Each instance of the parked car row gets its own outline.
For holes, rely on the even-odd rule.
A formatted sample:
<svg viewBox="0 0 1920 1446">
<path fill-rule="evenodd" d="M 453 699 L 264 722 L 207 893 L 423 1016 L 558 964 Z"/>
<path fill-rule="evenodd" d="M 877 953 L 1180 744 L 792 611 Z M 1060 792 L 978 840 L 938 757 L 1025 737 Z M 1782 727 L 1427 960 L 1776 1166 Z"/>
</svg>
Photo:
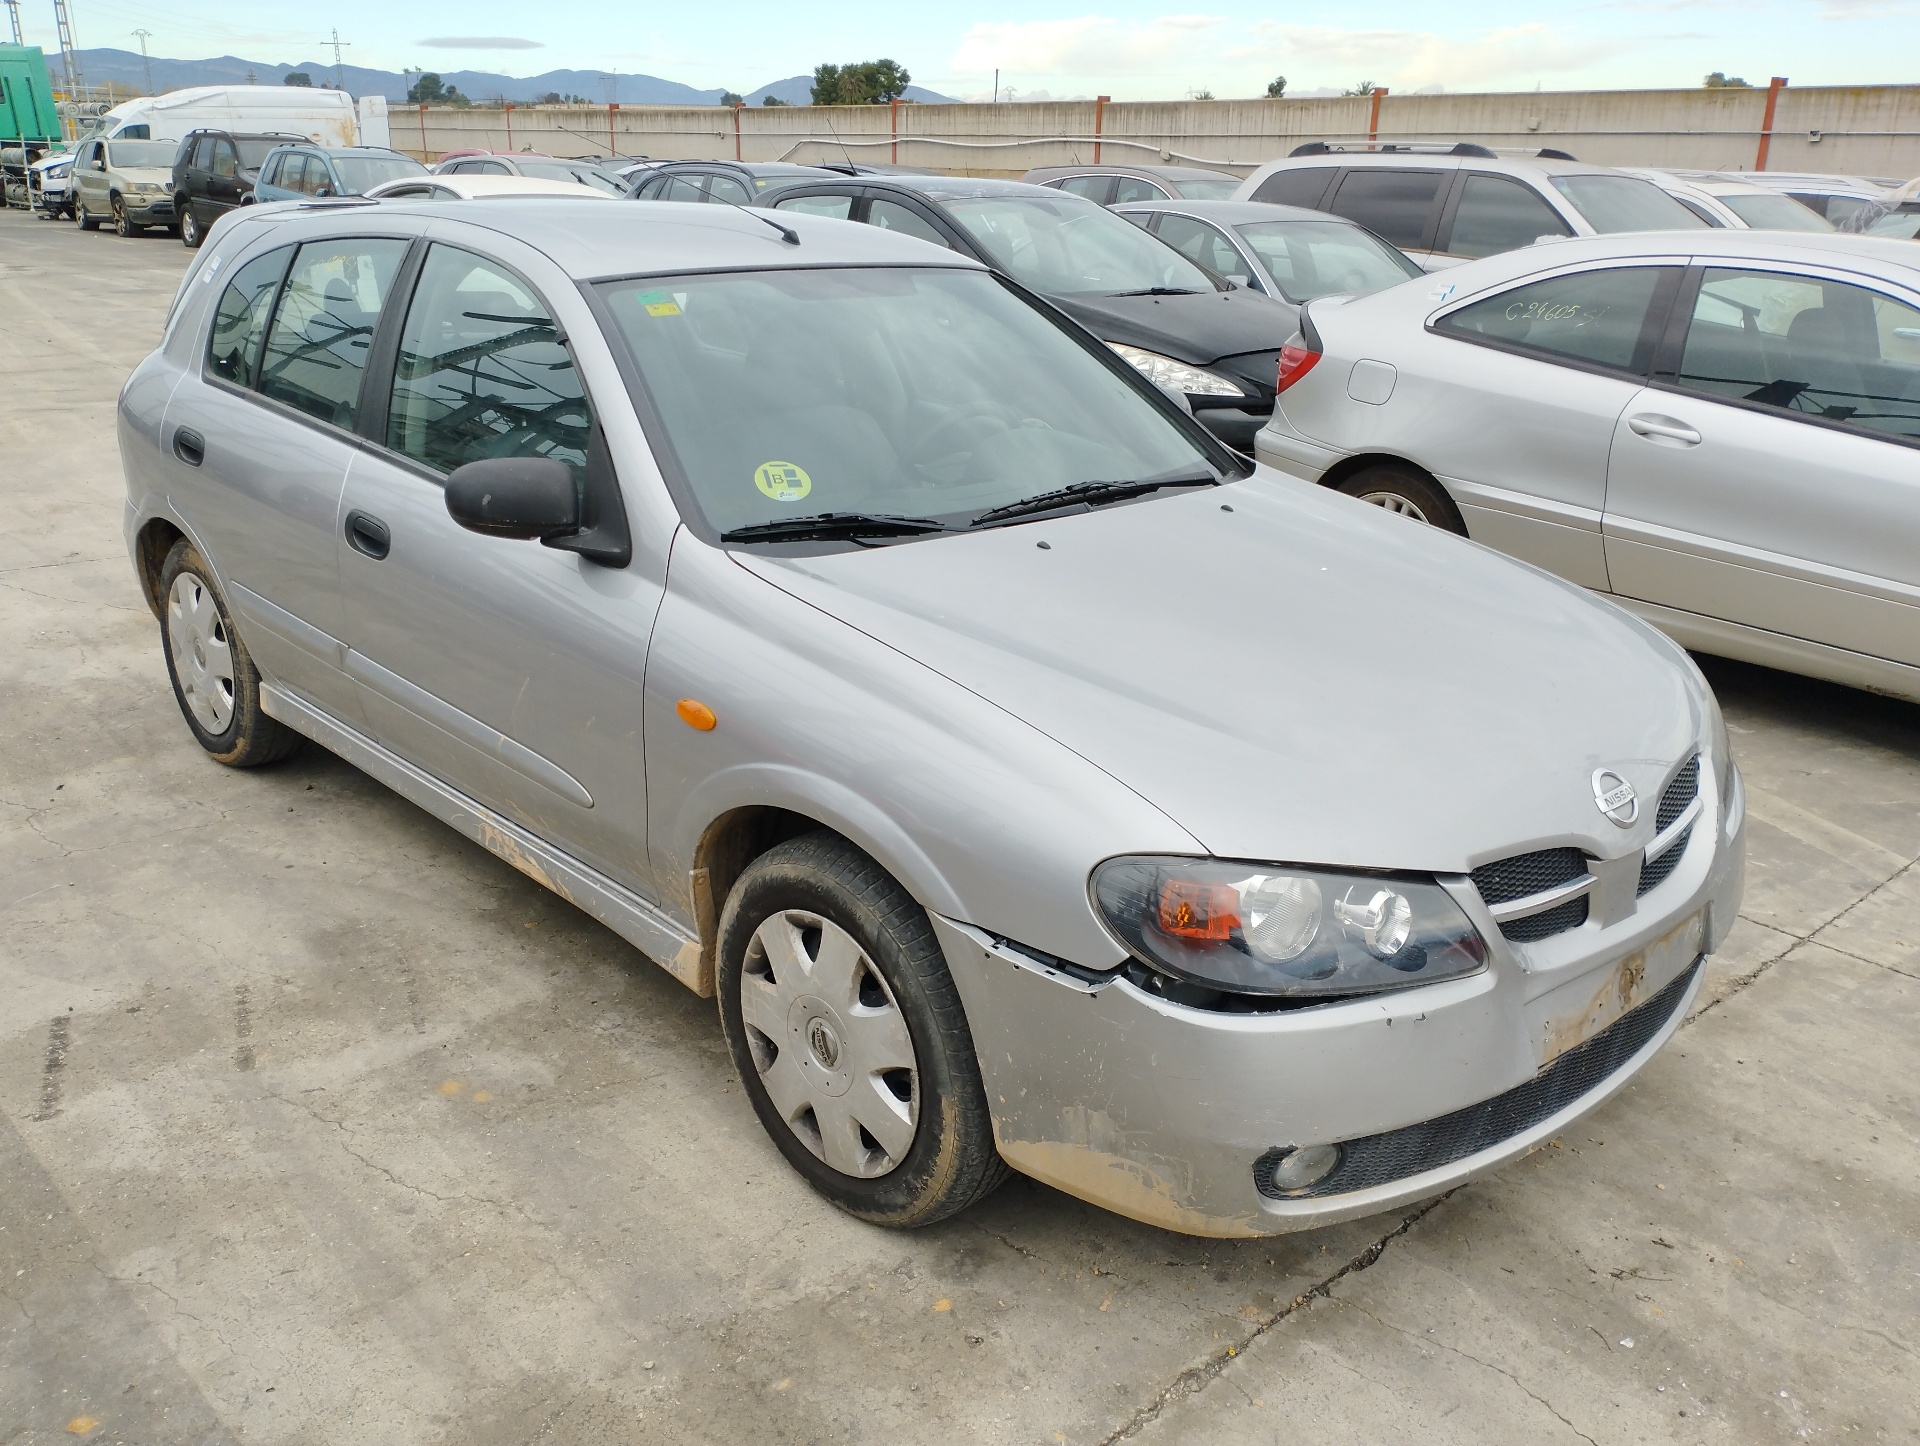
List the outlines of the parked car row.
<svg viewBox="0 0 1920 1446">
<path fill-rule="evenodd" d="M 1550 253 L 1528 250 L 1429 279 L 1347 237 L 1398 284 L 1363 299 L 1287 297 L 1342 259 L 1342 237 L 1304 236 L 1298 253 L 1254 245 L 1268 293 L 1225 282 L 1145 227 L 1075 195 L 1016 183 L 864 174 L 811 177 L 752 203 L 612 205 L 596 194 L 289 202 L 231 211 L 216 223 L 119 407 L 129 547 L 188 732 L 219 763 L 262 766 L 316 740 L 592 913 L 717 1006 L 739 1081 L 775 1147 L 826 1199 L 870 1222 L 918 1226 L 968 1208 L 1014 1168 L 1137 1220 L 1202 1235 L 1268 1235 L 1377 1212 L 1442 1191 L 1538 1147 L 1627 1085 L 1683 1020 L 1741 899 L 1745 796 L 1712 691 L 1676 644 L 1580 586 L 1241 456 L 1195 420 L 1188 389 L 1318 378 L 1384 402 L 1381 363 L 1269 354 L 1267 378 L 1226 357 L 1156 377 L 1111 334 L 1179 338 L 1191 313 L 1319 326 Z M 453 175 L 390 185 L 530 183 L 531 177 Z M 1354 229 L 1314 212 L 1301 228 Z"/>
</svg>

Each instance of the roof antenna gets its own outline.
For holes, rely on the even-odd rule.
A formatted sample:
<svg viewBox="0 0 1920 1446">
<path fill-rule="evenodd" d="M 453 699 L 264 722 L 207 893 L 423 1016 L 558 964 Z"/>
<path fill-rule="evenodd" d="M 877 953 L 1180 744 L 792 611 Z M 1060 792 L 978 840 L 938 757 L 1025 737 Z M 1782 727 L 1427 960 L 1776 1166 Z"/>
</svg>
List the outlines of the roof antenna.
<svg viewBox="0 0 1920 1446">
<path fill-rule="evenodd" d="M 850 168 L 855 168 L 856 164 L 852 160 L 845 142 L 840 139 L 830 117 L 823 115 L 825 122 L 830 133 L 843 152 L 843 159 Z"/>
<path fill-rule="evenodd" d="M 744 206 L 739 203 L 723 197 L 713 196 L 710 190 L 708 198 L 720 200 L 745 214 L 777 231 L 787 244 L 797 246 L 801 244 L 801 238 L 797 232 L 760 210 Z"/>
</svg>

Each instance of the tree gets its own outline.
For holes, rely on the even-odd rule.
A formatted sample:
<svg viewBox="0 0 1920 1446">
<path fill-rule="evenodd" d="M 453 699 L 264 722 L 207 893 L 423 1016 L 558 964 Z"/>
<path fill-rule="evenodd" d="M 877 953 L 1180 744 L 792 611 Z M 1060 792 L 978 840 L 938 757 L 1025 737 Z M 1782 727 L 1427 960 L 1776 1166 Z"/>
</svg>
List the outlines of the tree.
<svg viewBox="0 0 1920 1446">
<path fill-rule="evenodd" d="M 424 72 L 410 88 L 406 97 L 409 102 L 422 103 L 431 103 L 445 100 L 448 90 L 438 73 Z"/>
<path fill-rule="evenodd" d="M 564 103 L 562 95 L 556 91 L 551 91 L 537 97 L 532 103 L 538 105 L 560 105 Z"/>
<path fill-rule="evenodd" d="M 792 104 L 774 95 L 768 95 L 763 98 L 761 103 L 763 107 L 782 107 Z"/>
<path fill-rule="evenodd" d="M 1209 88 L 1202 88 L 1189 92 L 1189 98 L 1196 101 L 1212 101 L 1216 98 Z"/>
<path fill-rule="evenodd" d="M 890 58 L 843 65 L 821 64 L 815 69 L 811 95 L 813 104 L 884 104 L 902 96 L 910 81 L 910 74 Z"/>
<path fill-rule="evenodd" d="M 283 86 L 306 88 L 313 88 L 313 82 L 310 74 L 303 71 L 289 72 L 283 79 Z"/>
<path fill-rule="evenodd" d="M 1371 80 L 1364 80 L 1350 90 L 1342 92 L 1343 95 L 1357 97 L 1370 96 L 1377 87 Z"/>
<path fill-rule="evenodd" d="M 729 90 L 724 92 L 719 104 L 726 107 L 737 107 L 746 104 L 743 96 Z"/>
<path fill-rule="evenodd" d="M 1719 70 L 1704 76 L 1703 87 L 1711 89 L 1728 88 L 1753 88 L 1745 79 L 1737 77 L 1729 77 Z"/>
<path fill-rule="evenodd" d="M 1285 76 L 1278 76 L 1269 82 L 1266 88 L 1266 97 L 1276 99 L 1284 97 L 1287 81 Z"/>
</svg>

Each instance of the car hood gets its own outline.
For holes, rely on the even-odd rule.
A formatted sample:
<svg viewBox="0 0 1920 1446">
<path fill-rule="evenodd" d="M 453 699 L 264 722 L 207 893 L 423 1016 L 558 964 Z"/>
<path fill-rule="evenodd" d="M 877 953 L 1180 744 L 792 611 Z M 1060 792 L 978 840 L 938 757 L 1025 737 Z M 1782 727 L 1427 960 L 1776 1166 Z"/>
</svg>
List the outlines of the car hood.
<svg viewBox="0 0 1920 1446">
<path fill-rule="evenodd" d="M 108 172 L 109 178 L 117 182 L 154 184 L 165 187 L 171 185 L 172 173 L 169 168 L 159 167 L 113 167 Z"/>
<path fill-rule="evenodd" d="M 740 566 L 1006 709 L 1104 770 L 1163 811 L 1218 856 L 1452 873 L 1534 848 L 1573 843 L 1610 857 L 1630 842 L 1596 809 L 1593 771 L 1616 769 L 1649 800 L 1702 737 L 1706 694 L 1680 651 L 1629 615 L 1561 581 L 1466 541 L 1264 470 L 1245 482 L 955 537 L 804 557 L 736 552 Z"/>
<path fill-rule="evenodd" d="M 1049 298 L 1104 340 L 1142 347 L 1190 364 L 1209 365 L 1224 357 L 1256 352 L 1277 352 L 1294 332 L 1298 317 L 1295 308 L 1242 287 L 1229 291 L 1167 296 L 1110 296 L 1082 294 Z"/>
</svg>

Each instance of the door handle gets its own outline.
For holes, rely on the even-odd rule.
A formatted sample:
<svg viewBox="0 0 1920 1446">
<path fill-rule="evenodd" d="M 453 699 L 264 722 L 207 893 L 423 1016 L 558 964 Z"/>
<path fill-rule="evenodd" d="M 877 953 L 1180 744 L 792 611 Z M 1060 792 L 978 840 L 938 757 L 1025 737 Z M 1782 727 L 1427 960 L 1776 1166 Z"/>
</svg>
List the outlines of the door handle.
<svg viewBox="0 0 1920 1446">
<path fill-rule="evenodd" d="M 1655 414 L 1640 414 L 1628 418 L 1628 426 L 1637 435 L 1651 439 L 1659 439 L 1687 446 L 1698 445 L 1702 440 L 1701 434 L 1693 428 L 1672 418 Z"/>
<path fill-rule="evenodd" d="M 389 553 L 391 544 L 390 531 L 383 522 L 363 512 L 353 511 L 348 514 L 345 527 L 346 539 L 355 550 L 375 560 L 384 559 Z"/>
<path fill-rule="evenodd" d="M 175 430 L 173 438 L 173 453 L 188 466 L 199 467 L 205 460 L 205 441 L 202 435 L 190 428 L 180 427 Z"/>
</svg>

